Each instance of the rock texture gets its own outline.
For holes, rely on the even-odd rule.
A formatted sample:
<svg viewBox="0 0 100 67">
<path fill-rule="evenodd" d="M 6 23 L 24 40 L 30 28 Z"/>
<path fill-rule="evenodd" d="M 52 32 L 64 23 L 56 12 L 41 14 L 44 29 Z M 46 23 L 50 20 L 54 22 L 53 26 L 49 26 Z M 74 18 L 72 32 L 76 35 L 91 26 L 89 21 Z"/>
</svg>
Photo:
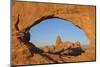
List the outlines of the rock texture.
<svg viewBox="0 0 100 67">
<path fill-rule="evenodd" d="M 95 33 L 95 20 L 96 22 L 95 13 L 95 6 L 85 6 L 75 5 L 71 5 L 61 4 L 63 5 L 57 4 L 40 3 L 24 2 L 15 2 L 15 0 L 12 6 L 12 49 L 12 65 L 16 65 L 31 64 L 38 64 L 57 63 L 70 62 L 85 61 L 89 61 L 96 60 L 95 57 L 95 38 L 96 40 Z M 68 58 L 68 57 L 58 55 L 54 54 L 52 54 L 44 53 L 43 51 L 36 47 L 37 46 L 29 42 L 30 38 L 29 31 L 31 27 L 37 24 L 41 21 L 45 19 L 51 18 L 55 18 L 53 17 L 60 18 L 66 20 L 67 20 L 71 21 L 74 25 L 83 30 L 88 38 L 89 38 L 90 42 L 89 46 L 88 47 L 84 53 L 82 55 L 75 57 Z M 80 46 L 78 42 L 77 45 L 78 47 Z M 65 44 L 65 46 L 67 42 L 66 42 L 62 44 Z M 68 47 L 64 48 L 62 49 L 67 49 Z M 52 49 L 55 49 L 53 46 Z M 65 52 L 67 52 L 66 50 Z"/>
</svg>

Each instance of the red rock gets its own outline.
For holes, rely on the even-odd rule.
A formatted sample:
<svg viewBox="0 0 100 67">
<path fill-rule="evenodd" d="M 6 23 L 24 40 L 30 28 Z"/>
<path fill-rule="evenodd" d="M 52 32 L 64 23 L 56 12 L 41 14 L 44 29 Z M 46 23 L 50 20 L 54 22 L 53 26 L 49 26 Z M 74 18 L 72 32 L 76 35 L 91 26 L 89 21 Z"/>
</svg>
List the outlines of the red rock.
<svg viewBox="0 0 100 67">
<path fill-rule="evenodd" d="M 46 46 L 41 49 L 45 52 L 49 52 L 49 48 L 50 47 Z"/>
<path fill-rule="evenodd" d="M 62 44 L 62 40 L 61 40 L 60 36 L 57 36 L 56 41 L 56 45 L 58 45 Z"/>
</svg>

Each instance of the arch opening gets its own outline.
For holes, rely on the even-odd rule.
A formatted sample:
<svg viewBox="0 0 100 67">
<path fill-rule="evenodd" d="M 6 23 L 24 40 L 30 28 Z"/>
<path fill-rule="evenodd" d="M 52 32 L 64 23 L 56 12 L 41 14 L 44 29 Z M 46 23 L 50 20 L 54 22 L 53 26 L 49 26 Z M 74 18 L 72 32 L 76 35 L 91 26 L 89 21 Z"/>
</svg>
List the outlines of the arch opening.
<svg viewBox="0 0 100 67">
<path fill-rule="evenodd" d="M 62 42 L 67 42 L 65 41 L 75 43 L 76 42 L 80 42 L 81 47 L 82 46 L 87 45 L 89 44 L 89 40 L 87 36 L 86 36 L 84 31 L 78 27 L 73 24 L 72 23 L 72 22 L 59 18 L 55 17 L 56 18 L 48 18 L 44 19 L 37 24 L 33 25 L 30 29 L 29 31 L 31 35 L 30 38 L 31 38 L 30 41 L 31 42 L 35 44 L 36 46 L 41 47 L 46 46 L 50 46 L 55 45 L 55 41 L 57 40 L 57 37 L 60 37 Z"/>
</svg>

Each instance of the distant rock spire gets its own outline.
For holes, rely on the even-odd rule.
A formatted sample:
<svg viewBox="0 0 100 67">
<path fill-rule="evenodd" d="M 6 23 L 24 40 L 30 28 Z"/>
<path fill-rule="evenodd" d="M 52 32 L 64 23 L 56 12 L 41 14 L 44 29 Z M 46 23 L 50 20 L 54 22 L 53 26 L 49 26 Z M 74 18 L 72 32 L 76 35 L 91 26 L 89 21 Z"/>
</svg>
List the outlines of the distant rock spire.
<svg viewBox="0 0 100 67">
<path fill-rule="evenodd" d="M 56 41 L 56 45 L 60 45 L 62 42 L 61 37 L 59 36 L 57 36 Z"/>
</svg>

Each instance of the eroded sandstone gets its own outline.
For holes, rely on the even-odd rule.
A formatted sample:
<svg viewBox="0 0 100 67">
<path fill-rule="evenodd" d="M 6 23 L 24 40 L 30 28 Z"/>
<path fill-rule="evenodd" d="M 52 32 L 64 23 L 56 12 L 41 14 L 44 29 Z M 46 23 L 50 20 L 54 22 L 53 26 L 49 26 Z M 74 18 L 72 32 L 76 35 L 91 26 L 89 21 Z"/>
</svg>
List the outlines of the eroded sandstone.
<svg viewBox="0 0 100 67">
<path fill-rule="evenodd" d="M 38 64 L 42 64 L 43 62 L 41 61 L 44 61 L 44 64 L 47 63 L 58 63 L 67 62 L 84 61 L 89 61 L 96 60 L 95 57 L 95 38 L 96 40 L 95 33 L 95 20 L 96 22 L 95 13 L 95 6 L 85 6 L 75 5 L 71 5 L 61 4 L 63 5 L 57 4 L 40 3 L 24 2 L 14 2 L 14 4 L 12 6 L 12 54 L 13 58 L 12 60 L 12 64 L 16 65 L 21 64 L 33 64 L 37 63 Z M 69 58 L 64 56 L 54 55 L 56 54 L 51 54 L 45 53 L 44 55 L 43 51 L 36 47 L 36 45 L 29 42 L 30 38 L 29 31 L 31 27 L 37 24 L 41 21 L 45 19 L 52 18 L 56 18 L 54 17 L 70 21 L 76 26 L 84 31 L 87 37 L 89 38 L 90 42 L 87 49 L 86 48 L 86 52 L 81 55 L 77 57 L 73 57 Z M 38 59 L 39 57 L 41 59 Z M 21 39 L 18 38 L 20 37 Z M 37 56 L 38 58 L 36 58 Z"/>
</svg>

